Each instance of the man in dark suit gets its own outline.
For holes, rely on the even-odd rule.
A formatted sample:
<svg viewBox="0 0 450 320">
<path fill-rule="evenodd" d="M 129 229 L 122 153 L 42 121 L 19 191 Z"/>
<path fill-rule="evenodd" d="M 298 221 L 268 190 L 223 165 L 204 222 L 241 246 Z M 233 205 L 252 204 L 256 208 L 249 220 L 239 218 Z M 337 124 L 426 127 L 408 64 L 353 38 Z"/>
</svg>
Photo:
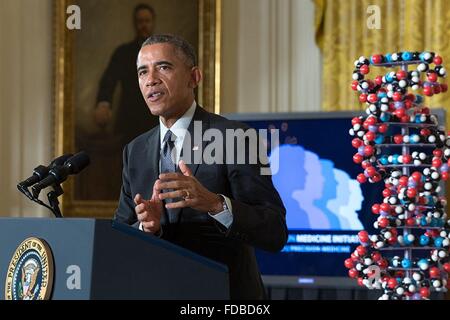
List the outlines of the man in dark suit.
<svg viewBox="0 0 450 320">
<path fill-rule="evenodd" d="M 253 247 L 274 252 L 281 250 L 288 239 L 285 218 L 285 209 L 279 195 L 272 184 L 271 175 L 261 175 L 262 165 L 260 161 L 239 164 L 224 145 L 216 150 L 216 156 L 222 154 L 227 161 L 208 164 L 198 161 L 204 159 L 205 150 L 212 142 L 195 139 L 212 129 L 225 137 L 226 130 L 249 129 L 242 124 L 208 112 L 195 103 L 194 90 L 201 79 L 201 73 L 196 64 L 195 51 L 185 40 L 172 36 L 158 35 L 151 37 L 144 42 L 137 59 L 138 77 L 141 91 L 152 114 L 159 116 L 160 125 L 133 140 L 124 148 L 123 179 L 119 206 L 116 212 L 116 219 L 227 265 L 229 269 L 231 299 L 263 299 L 265 294 Z M 235 145 L 232 153 L 244 152 L 249 160 L 251 145 L 241 149 Z M 199 123 L 201 132 L 196 132 Z"/>
</svg>

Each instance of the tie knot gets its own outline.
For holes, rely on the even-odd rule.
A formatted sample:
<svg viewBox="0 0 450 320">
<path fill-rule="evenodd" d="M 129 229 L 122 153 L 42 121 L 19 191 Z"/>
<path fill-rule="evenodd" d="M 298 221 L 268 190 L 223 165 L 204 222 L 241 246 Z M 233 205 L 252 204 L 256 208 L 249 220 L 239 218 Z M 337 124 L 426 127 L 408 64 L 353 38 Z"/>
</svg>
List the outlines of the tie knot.
<svg viewBox="0 0 450 320">
<path fill-rule="evenodd" d="M 169 141 L 175 141 L 176 137 L 172 132 L 171 130 L 168 130 L 165 135 L 163 141 L 163 143 L 165 143 Z"/>
</svg>

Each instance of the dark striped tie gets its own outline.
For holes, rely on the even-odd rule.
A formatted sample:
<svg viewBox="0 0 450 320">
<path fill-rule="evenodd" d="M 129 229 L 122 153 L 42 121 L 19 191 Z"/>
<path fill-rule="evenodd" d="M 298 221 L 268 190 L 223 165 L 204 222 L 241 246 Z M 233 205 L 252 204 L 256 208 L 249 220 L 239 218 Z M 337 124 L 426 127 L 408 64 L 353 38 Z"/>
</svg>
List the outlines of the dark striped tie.
<svg viewBox="0 0 450 320">
<path fill-rule="evenodd" d="M 161 173 L 165 173 L 176 172 L 176 163 L 175 165 L 176 157 L 176 152 L 175 145 L 174 140 L 175 142 L 176 137 L 169 129 L 165 135 L 163 141 L 163 147 L 161 157 L 160 159 L 161 163 Z M 177 218 L 179 210 L 177 209 L 166 209 L 169 220 L 169 223 L 173 223 L 177 221 Z M 177 202 L 179 199 L 167 199 L 163 202 L 166 203 Z M 174 191 L 171 189 L 166 189 L 162 192 L 169 192 Z"/>
</svg>

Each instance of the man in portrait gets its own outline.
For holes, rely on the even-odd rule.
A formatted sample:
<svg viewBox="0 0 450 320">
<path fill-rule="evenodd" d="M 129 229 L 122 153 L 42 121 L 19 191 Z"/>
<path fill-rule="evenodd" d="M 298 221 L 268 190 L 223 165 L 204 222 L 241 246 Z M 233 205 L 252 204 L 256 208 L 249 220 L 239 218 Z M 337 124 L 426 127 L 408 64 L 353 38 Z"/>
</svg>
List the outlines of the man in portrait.
<svg viewBox="0 0 450 320">
<path fill-rule="evenodd" d="M 153 8 L 146 4 L 139 4 L 134 8 L 133 15 L 133 20 L 135 32 L 135 38 L 130 42 L 120 45 L 113 53 L 109 63 L 100 80 L 94 117 L 96 124 L 101 127 L 105 127 L 112 119 L 112 112 L 113 96 L 118 84 L 121 86 L 121 94 L 116 112 L 116 120 L 113 126 L 113 135 L 118 138 L 121 148 L 132 139 L 155 126 L 158 122 L 158 118 L 150 113 L 147 108 L 145 102 L 140 93 L 134 70 L 136 62 L 136 58 L 141 46 L 145 39 L 152 35 L 155 27 L 156 16 Z"/>
</svg>

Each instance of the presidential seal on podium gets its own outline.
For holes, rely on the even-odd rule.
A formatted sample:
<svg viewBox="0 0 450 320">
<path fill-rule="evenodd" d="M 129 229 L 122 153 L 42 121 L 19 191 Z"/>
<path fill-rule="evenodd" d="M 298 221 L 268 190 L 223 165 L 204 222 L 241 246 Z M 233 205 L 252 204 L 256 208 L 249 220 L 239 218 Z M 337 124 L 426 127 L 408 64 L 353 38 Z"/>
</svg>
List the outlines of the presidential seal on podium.
<svg viewBox="0 0 450 320">
<path fill-rule="evenodd" d="M 10 262 L 7 272 L 5 288 L 5 300 L 47 300 L 50 298 L 52 291 L 54 274 L 53 257 L 51 250 L 47 243 L 43 240 L 35 237 L 30 237 L 23 241 L 18 247 L 14 253 Z"/>
</svg>

